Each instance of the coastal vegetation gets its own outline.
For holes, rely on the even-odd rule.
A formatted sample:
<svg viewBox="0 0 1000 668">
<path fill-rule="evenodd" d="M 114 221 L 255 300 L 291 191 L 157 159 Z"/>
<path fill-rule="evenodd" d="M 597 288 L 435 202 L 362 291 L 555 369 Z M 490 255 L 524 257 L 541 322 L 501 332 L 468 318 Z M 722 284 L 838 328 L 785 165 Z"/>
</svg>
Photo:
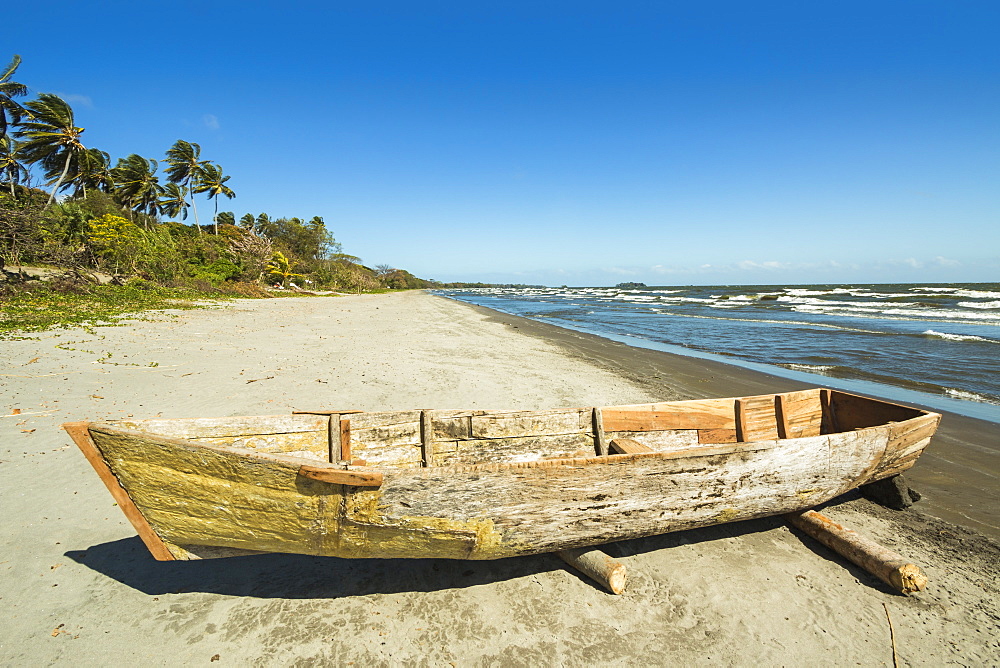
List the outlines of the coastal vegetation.
<svg viewBox="0 0 1000 668">
<path fill-rule="evenodd" d="M 230 211 L 219 211 L 219 199 L 232 200 L 237 194 L 223 166 L 203 156 L 200 144 L 180 138 L 165 150 L 162 161 L 134 153 L 113 160 L 107 152 L 87 144 L 84 132 L 70 104 L 56 94 L 42 92 L 28 100 L 28 86 L 18 81 L 19 55 L 0 71 L 0 299 L 4 304 L 3 321 L 19 320 L 29 311 L 47 310 L 73 322 L 65 303 L 92 304 L 96 312 L 107 312 L 110 303 L 157 309 L 162 301 L 210 295 L 271 296 L 277 291 L 367 291 L 432 287 L 438 285 L 391 266 L 366 267 L 360 258 L 345 253 L 322 217 L 278 217 L 267 213 L 236 215 Z M 203 221 L 197 205 L 202 197 L 212 206 L 209 221 Z M 46 282 L 21 269 L 25 266 L 43 267 Z"/>
</svg>

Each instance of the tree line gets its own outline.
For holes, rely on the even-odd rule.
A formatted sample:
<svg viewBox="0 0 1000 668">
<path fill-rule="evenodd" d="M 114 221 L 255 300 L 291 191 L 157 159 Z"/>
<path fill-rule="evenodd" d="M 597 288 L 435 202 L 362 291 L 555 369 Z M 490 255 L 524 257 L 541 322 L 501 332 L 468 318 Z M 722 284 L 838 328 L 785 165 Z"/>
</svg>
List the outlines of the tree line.
<svg viewBox="0 0 1000 668">
<path fill-rule="evenodd" d="M 203 157 L 200 144 L 179 139 L 164 152 L 164 170 L 159 174 L 160 161 L 132 153 L 113 162 L 109 153 L 85 144 L 71 105 L 54 93 L 39 93 L 35 98 L 21 102 L 28 94 L 28 87 L 14 79 L 22 60 L 16 55 L 0 73 L 0 269 L 6 264 L 44 263 L 73 268 L 91 268 L 166 284 L 219 283 L 227 281 L 259 282 L 288 286 L 294 284 L 362 291 L 383 287 L 396 288 L 430 287 L 434 282 L 424 281 L 403 270 L 385 266 L 366 268 L 359 258 L 344 253 L 319 215 L 306 220 L 247 213 L 237 220 L 233 212 L 219 210 L 219 199 L 236 197 L 222 166 Z M 211 225 L 201 225 L 196 195 L 203 195 L 213 206 Z"/>
</svg>

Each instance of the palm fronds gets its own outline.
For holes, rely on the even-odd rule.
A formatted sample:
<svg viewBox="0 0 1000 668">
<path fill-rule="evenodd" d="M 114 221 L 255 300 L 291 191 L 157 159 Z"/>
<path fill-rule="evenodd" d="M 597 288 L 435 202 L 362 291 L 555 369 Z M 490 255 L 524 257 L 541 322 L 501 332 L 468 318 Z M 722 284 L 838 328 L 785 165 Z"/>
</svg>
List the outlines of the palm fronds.
<svg viewBox="0 0 1000 668">
<path fill-rule="evenodd" d="M 135 154 L 131 154 L 125 158 L 119 160 L 112 173 L 116 186 L 116 194 L 119 199 L 134 211 L 154 216 L 159 212 L 159 203 L 163 189 L 155 173 L 159 162 Z"/>
<path fill-rule="evenodd" d="M 69 104 L 56 95 L 48 93 L 40 93 L 37 98 L 26 103 L 25 108 L 30 114 L 30 119 L 21 123 L 16 135 L 22 140 L 19 148 L 25 162 L 41 165 L 46 177 L 54 185 L 49 199 L 50 204 L 66 178 L 72 159 L 86 149 L 79 138 L 85 129 L 75 126 L 73 111 Z"/>
<path fill-rule="evenodd" d="M 15 54 L 10 62 L 0 73 L 0 137 L 6 136 L 8 124 L 18 124 L 23 116 L 27 114 L 26 110 L 12 98 L 26 96 L 29 90 L 26 85 L 11 80 L 21 62 L 20 56 Z"/>
</svg>

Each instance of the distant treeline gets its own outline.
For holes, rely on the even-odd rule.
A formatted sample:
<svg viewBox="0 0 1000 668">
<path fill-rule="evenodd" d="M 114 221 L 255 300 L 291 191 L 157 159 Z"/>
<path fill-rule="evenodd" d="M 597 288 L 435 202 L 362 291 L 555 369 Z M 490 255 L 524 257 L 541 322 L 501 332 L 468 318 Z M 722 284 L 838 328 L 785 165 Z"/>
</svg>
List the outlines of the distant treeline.
<svg viewBox="0 0 1000 668">
<path fill-rule="evenodd" d="M 319 215 L 306 219 L 247 214 L 237 220 L 234 213 L 217 210 L 220 195 L 232 200 L 237 194 L 227 183 L 230 179 L 218 164 L 202 158 L 200 145 L 180 139 L 165 151 L 163 178 L 157 172 L 160 162 L 133 153 L 113 163 L 108 153 L 85 145 L 71 106 L 58 96 L 44 92 L 22 104 L 16 99 L 27 95 L 28 87 L 14 80 L 21 58 L 17 55 L 0 73 L 0 265 L 47 264 L 74 270 L 93 269 L 124 277 L 136 277 L 166 285 L 217 285 L 226 281 L 322 287 L 354 291 L 434 287 L 438 284 L 418 278 L 406 271 L 386 265 L 367 267 L 355 256 L 345 254 Z M 214 206 L 210 225 L 201 225 L 195 196 L 204 195 Z M 47 192 L 31 184 L 43 184 Z M 190 214 L 194 224 L 186 224 Z"/>
</svg>

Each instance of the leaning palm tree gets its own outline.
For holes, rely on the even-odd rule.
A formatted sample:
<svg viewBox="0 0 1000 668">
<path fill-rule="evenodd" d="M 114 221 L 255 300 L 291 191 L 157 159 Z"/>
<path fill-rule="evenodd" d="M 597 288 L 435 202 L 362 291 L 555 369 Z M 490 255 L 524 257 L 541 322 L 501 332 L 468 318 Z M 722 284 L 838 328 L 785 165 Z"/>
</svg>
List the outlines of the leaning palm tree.
<svg viewBox="0 0 1000 668">
<path fill-rule="evenodd" d="M 168 181 L 180 185 L 186 192 L 191 194 L 190 205 L 193 209 L 196 226 L 200 234 L 201 230 L 198 218 L 197 209 L 193 196 L 194 192 L 192 185 L 197 181 L 200 171 L 206 163 L 199 158 L 201 149 L 199 144 L 178 139 L 171 148 L 167 150 L 166 155 L 167 166 L 166 170 Z"/>
<path fill-rule="evenodd" d="M 20 55 L 14 55 L 11 62 L 0 72 L 0 137 L 7 136 L 8 124 L 18 124 L 23 116 L 26 115 L 26 110 L 12 98 L 26 96 L 28 91 L 26 85 L 11 80 L 21 62 Z"/>
<path fill-rule="evenodd" d="M 204 164 L 197 174 L 197 180 L 194 186 L 194 192 L 198 194 L 207 193 L 208 197 L 215 201 L 215 215 L 213 216 L 214 232 L 218 235 L 218 195 L 224 195 L 230 199 L 235 198 L 235 192 L 225 184 L 231 177 L 223 174 L 222 167 L 209 162 Z"/>
<path fill-rule="evenodd" d="M 188 206 L 186 190 L 175 182 L 169 182 L 163 188 L 163 192 L 159 204 L 160 211 L 165 215 L 171 218 L 186 220 Z"/>
<path fill-rule="evenodd" d="M 154 216 L 159 212 L 159 198 L 164 190 L 155 174 L 158 164 L 156 160 L 147 159 L 135 154 L 131 154 L 127 157 L 119 160 L 112 173 L 116 186 L 116 195 L 120 201 L 134 211 Z"/>
<path fill-rule="evenodd" d="M 74 195 L 86 197 L 88 188 L 105 192 L 111 192 L 115 186 L 111 171 L 110 157 L 108 153 L 95 148 L 85 149 L 74 157 L 66 182 L 75 186 Z"/>
<path fill-rule="evenodd" d="M 15 185 L 20 184 L 23 178 L 28 176 L 28 171 L 21 161 L 21 157 L 19 148 L 13 138 L 7 135 L 0 135 L 0 178 L 6 181 L 9 187 L 12 199 L 15 195 Z"/>
<path fill-rule="evenodd" d="M 54 185 L 48 201 L 50 205 L 57 192 L 62 186 L 73 158 L 85 149 L 79 138 L 85 129 L 75 126 L 73 109 L 57 95 L 42 92 L 37 99 L 27 102 L 24 106 L 31 119 L 20 124 L 17 135 L 22 140 L 20 149 L 25 161 L 31 164 L 40 163 L 46 176 Z"/>
</svg>

